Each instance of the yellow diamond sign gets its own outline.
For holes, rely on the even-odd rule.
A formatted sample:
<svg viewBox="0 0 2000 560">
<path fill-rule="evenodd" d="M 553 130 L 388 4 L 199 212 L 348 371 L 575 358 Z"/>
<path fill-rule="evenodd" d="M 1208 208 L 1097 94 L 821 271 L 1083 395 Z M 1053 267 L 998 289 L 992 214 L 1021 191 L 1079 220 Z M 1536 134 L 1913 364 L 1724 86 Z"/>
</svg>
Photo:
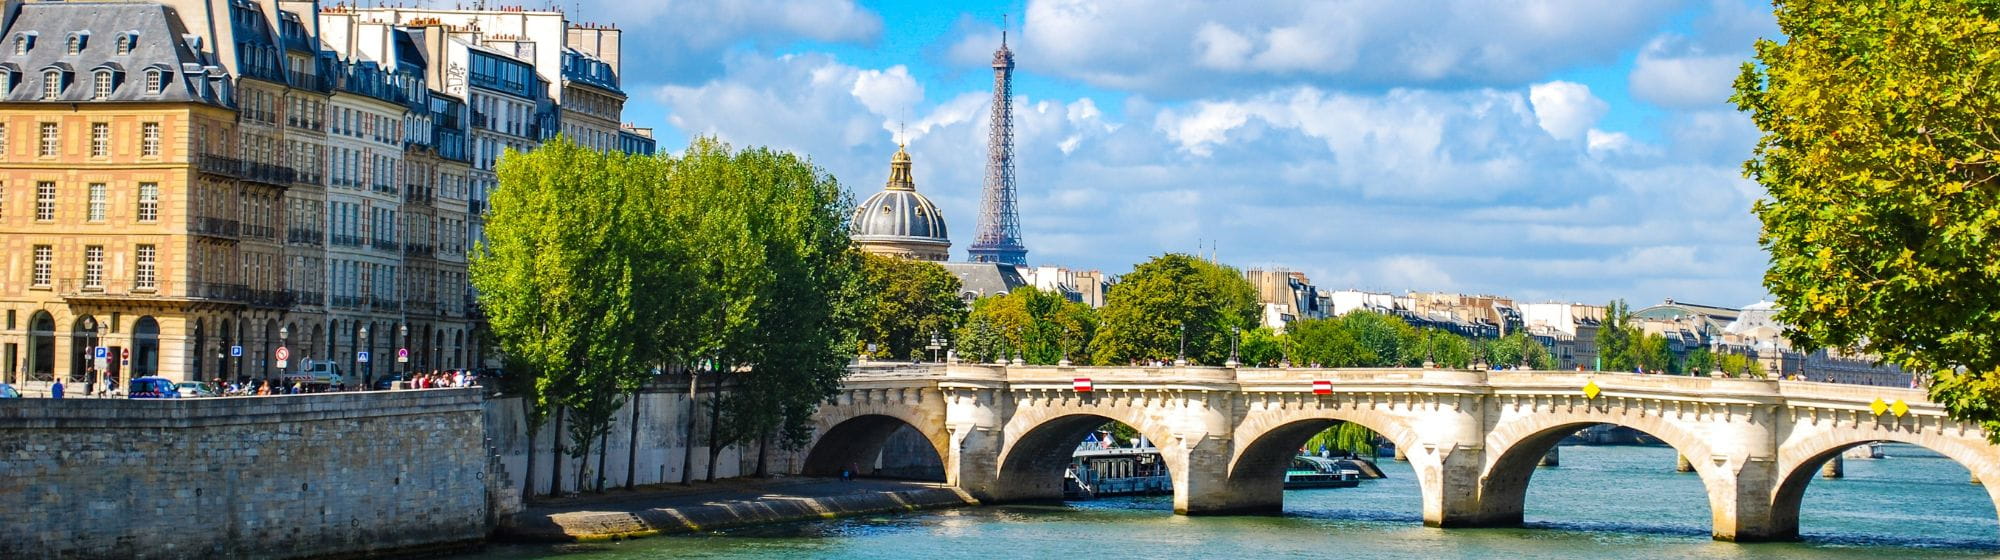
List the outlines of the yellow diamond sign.
<svg viewBox="0 0 2000 560">
<path fill-rule="evenodd" d="M 1880 398 L 1878 397 L 1871 403 L 1870 408 L 1874 414 L 1879 415 L 1883 414 L 1888 408 L 1888 404 Z"/>
<path fill-rule="evenodd" d="M 1600 394 L 1601 390 L 1594 382 L 1594 380 L 1587 382 L 1585 386 L 1582 389 L 1586 397 L 1593 399 Z"/>
<path fill-rule="evenodd" d="M 1891 406 L 1889 410 L 1899 417 L 1905 416 L 1909 411 L 1909 407 L 1903 400 L 1897 399 Z"/>
</svg>

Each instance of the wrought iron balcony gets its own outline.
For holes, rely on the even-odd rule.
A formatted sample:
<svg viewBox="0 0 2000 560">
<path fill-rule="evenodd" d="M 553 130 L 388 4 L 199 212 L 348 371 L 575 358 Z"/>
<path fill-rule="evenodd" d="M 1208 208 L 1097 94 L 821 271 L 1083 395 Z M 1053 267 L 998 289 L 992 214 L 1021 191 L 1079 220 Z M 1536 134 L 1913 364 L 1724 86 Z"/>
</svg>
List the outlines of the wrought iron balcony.
<svg viewBox="0 0 2000 560">
<path fill-rule="evenodd" d="M 313 246 L 324 246 L 324 232 L 319 230 L 306 228 L 289 228 L 287 231 L 286 242 L 288 243 Z"/>
<path fill-rule="evenodd" d="M 397 242 L 390 240 L 377 238 L 372 240 L 372 247 L 377 250 L 395 252 L 401 249 Z"/>
<path fill-rule="evenodd" d="M 240 234 L 240 223 L 236 220 L 213 217 L 196 217 L 189 220 L 189 231 L 194 234 L 218 237 L 235 238 Z"/>
<path fill-rule="evenodd" d="M 323 306 L 325 303 L 324 294 L 316 291 L 296 290 L 292 290 L 289 292 L 293 304 L 301 306 Z"/>
<path fill-rule="evenodd" d="M 241 171 L 241 160 L 224 156 L 209 154 L 200 154 L 195 159 L 196 168 L 203 172 L 231 176 L 238 176 Z"/>
</svg>

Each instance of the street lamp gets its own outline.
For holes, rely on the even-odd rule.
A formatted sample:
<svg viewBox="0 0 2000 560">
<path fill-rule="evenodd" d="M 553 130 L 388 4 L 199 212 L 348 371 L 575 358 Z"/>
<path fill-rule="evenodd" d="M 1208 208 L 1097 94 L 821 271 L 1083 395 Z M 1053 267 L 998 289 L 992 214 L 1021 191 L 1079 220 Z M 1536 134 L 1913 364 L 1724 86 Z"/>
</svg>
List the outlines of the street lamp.
<svg viewBox="0 0 2000 560">
<path fill-rule="evenodd" d="M 288 347 L 289 333 L 289 325 L 284 325 L 279 329 L 280 348 L 284 349 Z M 285 366 L 279 363 L 278 367 L 281 375 Z M 269 376 L 267 371 L 266 379 L 268 380 Z"/>
<path fill-rule="evenodd" d="M 407 322 L 399 325 L 399 333 L 402 343 L 397 352 L 397 368 L 402 368 L 406 374 L 409 370 L 409 366 L 404 361 L 404 356 L 409 346 L 409 331 Z"/>
<path fill-rule="evenodd" d="M 939 354 L 940 350 L 946 346 L 947 342 L 938 331 L 933 331 L 929 339 L 929 342 L 926 347 L 933 352 L 933 362 L 940 361 Z"/>
<path fill-rule="evenodd" d="M 360 362 L 360 369 L 363 369 L 364 377 L 364 389 L 368 389 L 373 387 L 372 372 L 372 349 L 370 333 L 368 326 L 364 324 L 357 333 L 361 340 L 359 352 L 371 354 L 370 360 Z M 357 359 L 362 355 L 363 354 L 357 354 Z"/>
<path fill-rule="evenodd" d="M 1239 351 L 1240 335 L 1241 331 L 1240 327 L 1232 326 L 1232 347 L 1230 359 L 1227 365 L 1233 368 L 1240 365 L 1239 356 Z"/>
<path fill-rule="evenodd" d="M 1180 343 L 1178 355 L 1175 366 L 1183 366 L 1187 365 L 1186 352 L 1186 333 L 1185 324 L 1183 321 L 1179 326 Z"/>
</svg>

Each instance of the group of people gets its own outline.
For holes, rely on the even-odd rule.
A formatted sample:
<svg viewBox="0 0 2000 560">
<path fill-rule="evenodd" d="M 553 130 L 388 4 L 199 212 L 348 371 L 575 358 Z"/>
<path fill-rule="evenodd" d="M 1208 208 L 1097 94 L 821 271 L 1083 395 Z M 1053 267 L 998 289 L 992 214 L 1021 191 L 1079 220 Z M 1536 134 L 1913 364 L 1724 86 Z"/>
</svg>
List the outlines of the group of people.
<svg viewBox="0 0 2000 560">
<path fill-rule="evenodd" d="M 409 381 L 411 388 L 419 389 L 440 388 L 458 388 L 478 386 L 478 375 L 470 370 L 432 370 L 428 372 L 413 373 Z"/>
</svg>

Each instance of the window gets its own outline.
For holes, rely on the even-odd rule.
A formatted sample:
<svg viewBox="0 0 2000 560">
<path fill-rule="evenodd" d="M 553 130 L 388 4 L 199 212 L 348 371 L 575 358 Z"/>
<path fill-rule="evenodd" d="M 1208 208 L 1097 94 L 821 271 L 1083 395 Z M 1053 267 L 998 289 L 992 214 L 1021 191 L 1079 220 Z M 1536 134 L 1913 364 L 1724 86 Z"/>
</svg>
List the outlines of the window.
<svg viewBox="0 0 2000 560">
<path fill-rule="evenodd" d="M 47 287 L 51 283 L 53 260 L 52 246 L 46 245 L 35 245 L 33 249 L 33 263 L 31 285 L 41 287 Z"/>
<path fill-rule="evenodd" d="M 67 55 L 75 55 L 79 53 L 83 47 L 83 37 L 73 34 L 68 38 L 67 45 Z"/>
<path fill-rule="evenodd" d="M 103 267 L 104 261 L 103 246 L 92 245 L 85 248 L 85 263 L 83 284 L 85 288 L 101 289 L 103 285 Z"/>
<path fill-rule="evenodd" d="M 36 221 L 50 221 L 54 219 L 55 209 L 56 191 L 55 182 L 44 181 L 37 183 L 36 206 Z"/>
<path fill-rule="evenodd" d="M 43 97 L 46 99 L 55 99 L 61 94 L 62 88 L 62 72 L 57 70 L 44 70 L 44 90 Z"/>
<path fill-rule="evenodd" d="M 49 157 L 58 155 L 60 150 L 60 133 L 58 123 L 40 122 L 40 156 Z"/>
<path fill-rule="evenodd" d="M 148 122 L 142 124 L 142 156 L 160 156 L 161 136 L 160 124 L 156 122 Z"/>
<path fill-rule="evenodd" d="M 4 156 L 7 155 L 9 142 L 8 141 L 8 130 L 7 126 L 4 122 L 0 122 L 0 156 Z"/>
<path fill-rule="evenodd" d="M 0 70 L 0 95 L 10 93 L 14 82 L 12 71 Z"/>
<path fill-rule="evenodd" d="M 27 34 L 17 35 L 15 43 L 15 55 L 26 55 L 31 46 L 31 39 Z"/>
<path fill-rule="evenodd" d="M 112 91 L 113 79 L 112 71 L 106 70 L 99 70 L 94 73 L 93 95 L 95 99 L 105 99 L 109 97 Z"/>
<path fill-rule="evenodd" d="M 157 275 L 156 268 L 156 249 L 154 245 L 148 244 L 141 244 L 136 246 L 135 253 L 135 289 L 149 290 L 156 288 Z"/>
<path fill-rule="evenodd" d="M 155 69 L 149 69 L 146 73 L 146 79 L 145 88 L 147 93 L 158 94 L 164 92 L 164 78 L 161 70 Z"/>
<path fill-rule="evenodd" d="M 158 220 L 158 204 L 159 192 L 157 183 L 140 183 L 138 190 L 138 199 L 136 215 L 137 220 L 144 222 L 152 222 Z"/>
<path fill-rule="evenodd" d="M 88 186 L 88 221 L 98 222 L 105 220 L 107 198 L 106 185 L 102 183 L 93 183 Z"/>
<path fill-rule="evenodd" d="M 116 46 L 116 54 L 121 55 L 129 54 L 132 46 L 133 35 L 129 33 L 119 35 Z"/>
<path fill-rule="evenodd" d="M 108 123 L 100 122 L 91 123 L 91 156 L 96 157 L 103 157 L 108 156 L 109 126 Z"/>
</svg>

